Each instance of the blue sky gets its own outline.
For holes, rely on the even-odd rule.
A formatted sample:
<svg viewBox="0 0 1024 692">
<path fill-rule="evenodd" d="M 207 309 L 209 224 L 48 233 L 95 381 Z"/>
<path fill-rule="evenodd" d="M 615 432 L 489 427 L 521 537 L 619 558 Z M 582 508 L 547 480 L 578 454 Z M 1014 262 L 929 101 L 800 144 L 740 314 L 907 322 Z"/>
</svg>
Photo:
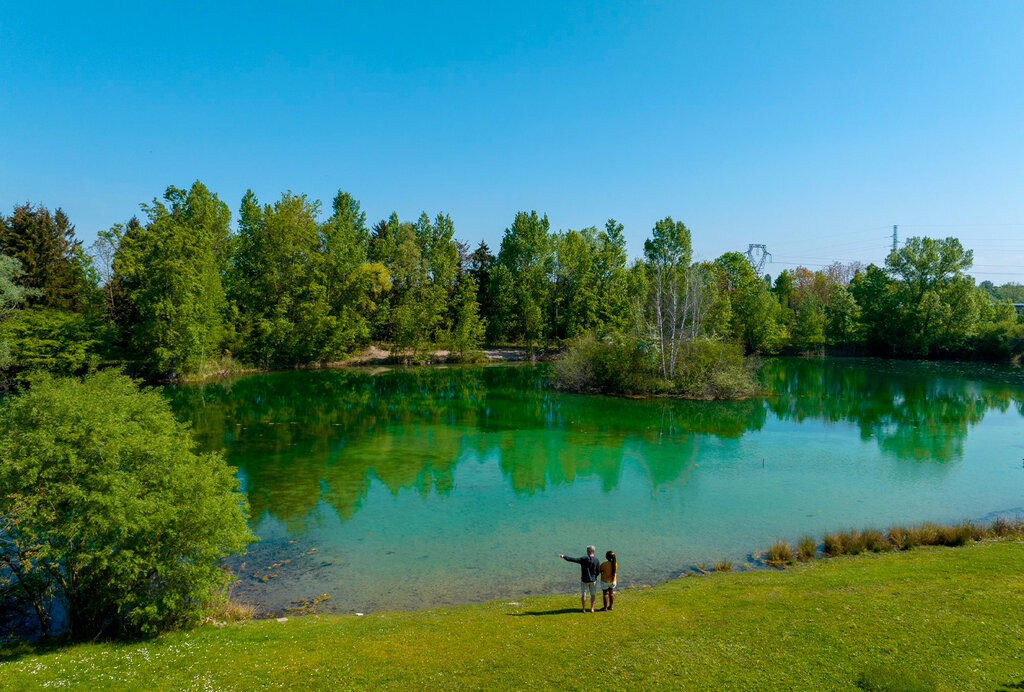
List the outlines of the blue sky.
<svg viewBox="0 0 1024 692">
<path fill-rule="evenodd" d="M 371 223 L 395 210 L 405 219 L 442 210 L 452 214 L 458 237 L 498 247 L 503 230 L 520 208 L 547 212 L 554 228 L 581 228 L 615 217 L 625 224 L 631 253 L 636 255 L 655 220 L 669 214 L 688 223 L 697 256 L 708 258 L 761 241 L 775 254 L 771 274 L 800 263 L 813 267 L 837 260 L 882 261 L 895 223 L 907 235 L 960 236 L 975 252 L 975 277 L 1024 282 L 1024 6 L 1022 2 L 748 2 L 685 3 L 242 3 L 15 3 L 0 14 L 0 209 L 28 200 L 66 209 L 87 243 L 102 228 L 126 219 L 166 187 L 201 179 L 236 211 L 246 187 L 268 202 L 288 188 L 328 202 L 339 187 L 360 199 Z"/>
</svg>

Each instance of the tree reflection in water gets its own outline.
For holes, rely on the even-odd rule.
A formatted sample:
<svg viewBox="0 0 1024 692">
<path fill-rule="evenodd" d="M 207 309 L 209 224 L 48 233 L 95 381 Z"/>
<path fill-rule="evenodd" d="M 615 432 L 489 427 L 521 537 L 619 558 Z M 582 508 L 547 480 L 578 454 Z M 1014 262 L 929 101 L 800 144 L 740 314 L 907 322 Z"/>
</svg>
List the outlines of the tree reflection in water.
<svg viewBox="0 0 1024 692">
<path fill-rule="evenodd" d="M 671 441 L 673 454 L 634 456 L 647 473 L 652 488 L 683 481 L 703 440 L 733 438 L 761 429 L 771 420 L 856 424 L 863 441 L 875 438 L 883 454 L 897 460 L 944 463 L 960 458 L 967 433 L 991 409 L 1024 411 L 1024 387 L 1019 369 L 863 360 L 770 359 L 761 368 L 765 395 L 742 401 L 637 400 L 560 394 L 546 387 L 544 366 L 359 369 L 283 372 L 246 376 L 205 384 L 172 386 L 166 390 L 179 416 L 191 422 L 204 449 L 224 449 L 228 462 L 239 467 L 255 522 L 266 513 L 284 522 L 290 532 L 303 531 L 319 502 L 327 502 L 344 521 L 357 511 L 375 480 L 394 495 L 411 488 L 423 496 L 452 493 L 455 467 L 463 459 L 497 458 L 502 473 L 516 494 L 532 494 L 587 478 L 598 478 L 605 493 L 617 488 L 626 450 Z"/>
</svg>

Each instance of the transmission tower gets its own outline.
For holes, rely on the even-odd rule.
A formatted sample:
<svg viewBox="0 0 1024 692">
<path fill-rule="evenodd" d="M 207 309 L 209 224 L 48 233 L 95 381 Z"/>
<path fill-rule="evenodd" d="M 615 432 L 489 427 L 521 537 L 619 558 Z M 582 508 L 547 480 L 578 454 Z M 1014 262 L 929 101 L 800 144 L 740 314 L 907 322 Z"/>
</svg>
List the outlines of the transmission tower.
<svg viewBox="0 0 1024 692">
<path fill-rule="evenodd" d="M 758 276 L 762 275 L 766 262 L 771 262 L 773 256 L 767 250 L 765 244 L 749 244 L 746 256 Z"/>
<path fill-rule="evenodd" d="M 893 225 L 893 229 L 892 250 L 895 251 L 898 249 L 898 225 Z"/>
</svg>

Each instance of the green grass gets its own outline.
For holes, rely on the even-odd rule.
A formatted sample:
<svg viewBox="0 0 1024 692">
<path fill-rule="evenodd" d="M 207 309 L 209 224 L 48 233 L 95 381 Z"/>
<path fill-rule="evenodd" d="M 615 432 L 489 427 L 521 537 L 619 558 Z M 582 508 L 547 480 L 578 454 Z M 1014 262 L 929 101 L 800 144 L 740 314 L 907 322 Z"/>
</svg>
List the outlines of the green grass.
<svg viewBox="0 0 1024 692">
<path fill-rule="evenodd" d="M 613 613 L 581 614 L 574 584 L 566 583 L 567 593 L 418 612 L 341 616 L 315 616 L 204 627 L 135 643 L 85 643 L 61 648 L 10 652 L 0 663 L 0 688 L 21 690 L 55 686 L 86 690 L 428 688 L 578 688 L 585 679 L 599 685 L 629 689 L 661 687 L 723 689 L 1015 689 L 1024 679 L 1024 617 L 1024 541 L 1009 540 L 974 543 L 958 548 L 933 547 L 814 561 L 785 570 L 758 570 L 679 579 L 648 589 L 619 592 Z"/>
</svg>

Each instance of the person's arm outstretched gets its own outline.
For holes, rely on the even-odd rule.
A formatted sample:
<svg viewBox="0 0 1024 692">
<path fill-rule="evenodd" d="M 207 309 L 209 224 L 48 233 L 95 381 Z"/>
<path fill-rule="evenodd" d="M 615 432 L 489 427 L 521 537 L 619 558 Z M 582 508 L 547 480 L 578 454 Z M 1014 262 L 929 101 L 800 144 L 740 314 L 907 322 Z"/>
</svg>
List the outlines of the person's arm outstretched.
<svg viewBox="0 0 1024 692">
<path fill-rule="evenodd" d="M 573 563 L 582 564 L 585 558 L 575 558 L 569 557 L 563 554 L 558 554 L 562 559 Z"/>
</svg>

